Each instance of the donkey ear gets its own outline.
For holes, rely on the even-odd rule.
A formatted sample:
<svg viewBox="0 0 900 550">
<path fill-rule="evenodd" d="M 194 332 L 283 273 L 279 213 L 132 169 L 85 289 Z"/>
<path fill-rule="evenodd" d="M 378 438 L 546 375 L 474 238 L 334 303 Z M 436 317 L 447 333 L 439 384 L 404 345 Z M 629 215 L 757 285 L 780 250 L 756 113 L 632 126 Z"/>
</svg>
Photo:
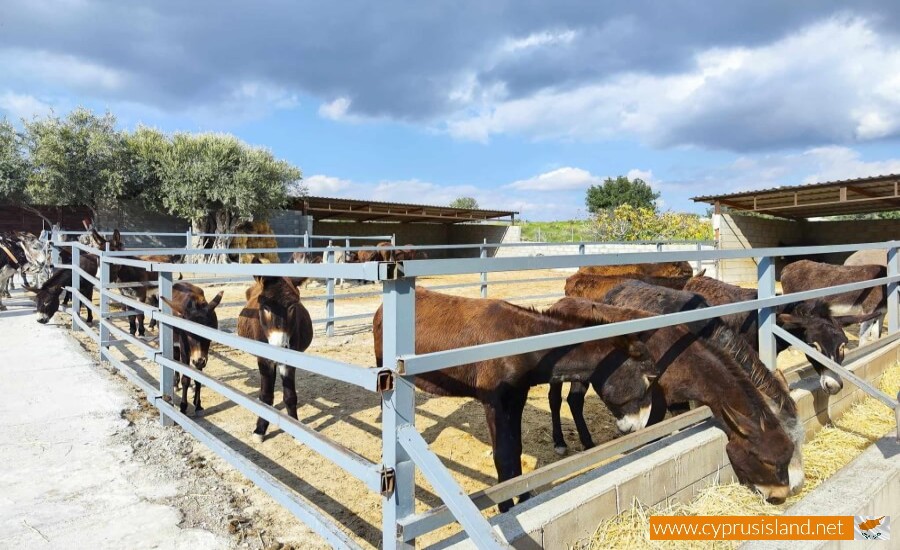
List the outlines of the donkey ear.
<svg viewBox="0 0 900 550">
<path fill-rule="evenodd" d="M 853 315 L 833 316 L 834 320 L 841 326 L 846 326 L 855 324 L 874 319 L 880 316 L 880 311 L 867 314 L 859 315 Z"/>
<path fill-rule="evenodd" d="M 118 229 L 115 229 L 113 233 L 112 239 L 112 243 L 115 244 L 121 244 L 121 235 Z"/>
<path fill-rule="evenodd" d="M 745 438 L 749 438 L 749 431 L 743 422 L 746 421 L 746 417 L 733 409 L 728 405 L 723 405 L 721 408 L 722 417 L 726 425 L 727 425 L 735 432 Z"/>
<path fill-rule="evenodd" d="M 263 282 L 265 277 L 263 276 L 257 275 L 253 275 L 254 278 L 257 283 L 261 283 Z M 260 261 L 258 256 L 254 255 L 250 263 L 253 264 L 261 264 L 261 261 Z"/>
<path fill-rule="evenodd" d="M 23 284 L 23 288 L 27 291 L 33 294 L 37 294 L 38 293 L 40 289 L 26 284 Z"/>
<path fill-rule="evenodd" d="M 172 310 L 177 316 L 181 317 L 185 313 L 181 305 L 172 301 L 164 297 L 160 297 Z"/>
<path fill-rule="evenodd" d="M 649 350 L 645 344 L 639 340 L 637 336 L 633 334 L 629 334 L 625 335 L 619 336 L 613 338 L 613 345 L 618 349 L 626 353 L 633 358 L 649 358 L 650 356 Z"/>
<path fill-rule="evenodd" d="M 224 295 L 224 291 L 220 291 L 208 304 L 208 309 L 211 311 L 215 309 L 220 303 Z"/>
<path fill-rule="evenodd" d="M 797 316 L 790 314 L 785 313 L 781 313 L 776 315 L 776 324 L 780 326 L 786 330 L 790 330 L 802 326 L 801 320 Z"/>
</svg>

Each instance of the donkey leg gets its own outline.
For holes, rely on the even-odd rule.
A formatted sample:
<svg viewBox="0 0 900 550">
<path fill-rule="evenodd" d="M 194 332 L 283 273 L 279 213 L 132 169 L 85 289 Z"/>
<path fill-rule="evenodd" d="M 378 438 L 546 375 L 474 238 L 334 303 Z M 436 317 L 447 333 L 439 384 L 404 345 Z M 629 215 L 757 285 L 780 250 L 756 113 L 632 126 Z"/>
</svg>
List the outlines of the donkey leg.
<svg viewBox="0 0 900 550">
<path fill-rule="evenodd" d="M 194 380 L 194 384 L 193 403 L 195 411 L 195 415 L 199 415 L 203 410 L 200 397 L 201 393 L 201 384 L 198 380 Z"/>
<path fill-rule="evenodd" d="M 552 431 L 554 450 L 558 455 L 564 455 L 567 451 L 567 447 L 562 430 L 560 414 L 562 403 L 562 383 L 556 382 L 551 382 L 549 390 L 548 399 L 551 413 Z"/>
<path fill-rule="evenodd" d="M 295 387 L 295 369 L 279 363 L 278 370 L 282 380 L 283 394 L 283 398 L 288 415 L 295 419 L 298 419 L 297 410 L 297 395 Z"/>
<path fill-rule="evenodd" d="M 179 409 L 182 414 L 186 414 L 188 401 L 187 397 L 188 389 L 190 385 L 190 379 L 187 375 L 183 374 L 180 376 L 181 382 L 181 400 L 180 404 Z M 176 379 L 179 378 L 176 373 Z"/>
<path fill-rule="evenodd" d="M 595 445 L 584 417 L 584 403 L 588 385 L 582 382 L 573 381 L 570 386 L 569 393 L 567 397 L 567 401 L 575 423 L 582 446 L 586 450 L 594 447 Z"/>
<path fill-rule="evenodd" d="M 493 456 L 499 482 L 513 478 L 521 472 L 521 425 L 517 431 L 513 426 L 514 420 L 517 416 L 514 410 L 518 404 L 515 396 L 495 396 L 490 402 L 484 404 L 489 427 L 493 424 L 494 443 L 493 448 Z M 510 498 L 497 504 L 500 512 L 506 512 L 514 505 Z M 521 411 L 517 417 L 521 419 Z"/>
<path fill-rule="evenodd" d="M 273 364 L 269 360 L 258 358 L 258 367 L 260 375 L 260 391 L 259 398 L 262 403 L 272 406 L 274 398 L 275 369 Z M 260 417 L 258 418 L 256 428 L 253 433 L 254 439 L 261 444 L 263 440 L 266 432 L 269 425 L 268 421 Z"/>
<path fill-rule="evenodd" d="M 517 477 L 522 475 L 522 463 L 521 456 L 523 451 L 522 438 L 522 419 L 524 408 L 527 402 L 528 387 L 511 401 L 510 412 L 510 427 L 513 435 L 515 458 L 513 466 L 513 477 Z M 525 492 L 518 496 L 518 503 L 522 503 L 531 498 L 531 492 Z"/>
</svg>

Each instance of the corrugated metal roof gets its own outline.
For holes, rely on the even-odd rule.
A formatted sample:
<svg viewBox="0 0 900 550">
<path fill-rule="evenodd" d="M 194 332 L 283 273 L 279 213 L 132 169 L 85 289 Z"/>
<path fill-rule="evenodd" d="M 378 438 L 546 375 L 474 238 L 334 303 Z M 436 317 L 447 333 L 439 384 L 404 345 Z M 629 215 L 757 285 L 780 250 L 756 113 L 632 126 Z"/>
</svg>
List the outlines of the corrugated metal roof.
<svg viewBox="0 0 900 550">
<path fill-rule="evenodd" d="M 717 195 L 694 197 L 692 201 L 726 205 L 733 210 L 750 211 L 794 219 L 880 212 L 900 209 L 900 190 L 898 186 L 900 175 L 895 174 L 868 177 L 746 191 Z"/>
<path fill-rule="evenodd" d="M 310 197 L 296 197 L 293 202 L 293 209 L 306 212 L 317 220 L 369 221 L 394 222 L 460 223 L 465 222 L 482 221 L 515 216 L 519 212 L 484 209 L 465 209 L 442 206 L 327 197 Z"/>
</svg>

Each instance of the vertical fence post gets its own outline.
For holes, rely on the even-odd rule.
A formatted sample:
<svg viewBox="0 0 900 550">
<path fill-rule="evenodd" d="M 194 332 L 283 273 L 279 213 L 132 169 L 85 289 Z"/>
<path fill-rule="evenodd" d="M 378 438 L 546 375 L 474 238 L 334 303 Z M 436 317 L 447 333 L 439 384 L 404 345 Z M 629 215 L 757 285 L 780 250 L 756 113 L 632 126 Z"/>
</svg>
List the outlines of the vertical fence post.
<svg viewBox="0 0 900 550">
<path fill-rule="evenodd" d="M 890 283 L 887 287 L 888 327 L 888 333 L 892 334 L 900 330 L 900 283 Z M 900 275 L 900 249 L 895 247 L 887 248 L 887 276 L 893 276 Z"/>
<path fill-rule="evenodd" d="M 579 245 L 578 250 L 578 254 L 581 255 L 585 255 L 586 251 L 586 247 L 584 242 L 581 242 Z"/>
<path fill-rule="evenodd" d="M 303 247 L 305 248 L 309 248 L 310 244 L 310 237 L 309 232 L 310 231 L 306 230 L 303 236 Z"/>
<path fill-rule="evenodd" d="M 185 248 L 188 249 L 192 248 L 192 243 L 193 245 L 192 238 L 193 240 L 192 230 L 189 228 L 185 233 Z"/>
<path fill-rule="evenodd" d="M 759 354 L 761 360 L 771 371 L 776 368 L 777 347 L 773 328 L 775 324 L 775 313 L 773 307 L 766 307 L 758 310 Z M 761 299 L 775 296 L 775 271 L 773 257 L 761 257 L 758 266 L 758 297 Z"/>
<path fill-rule="evenodd" d="M 392 234 L 390 239 L 391 245 L 392 246 L 396 246 L 396 234 Z"/>
<path fill-rule="evenodd" d="M 81 277 L 79 272 L 76 268 L 80 267 L 80 249 L 74 245 L 71 249 L 71 286 L 72 290 L 70 295 L 71 297 L 71 309 L 72 331 L 78 331 L 80 328 L 76 320 L 80 315 L 81 300 L 79 296 L 80 282 Z"/>
<path fill-rule="evenodd" d="M 100 343 L 99 346 L 99 359 L 102 364 L 105 360 L 102 352 L 103 348 L 108 348 L 110 342 L 109 329 L 107 325 L 109 316 L 109 304 L 110 266 L 105 255 L 101 252 L 99 264 L 99 280 L 100 284 L 99 293 L 99 310 L 98 331 Z"/>
<path fill-rule="evenodd" d="M 415 466 L 408 454 L 398 441 L 398 429 L 405 425 L 414 424 L 415 412 L 414 389 L 411 381 L 396 374 L 398 357 L 415 352 L 415 278 L 383 281 L 383 368 L 393 370 L 394 389 L 382 393 L 382 438 L 383 468 L 394 470 L 394 491 L 382 497 L 383 517 L 383 549 L 388 550 L 402 549 L 411 550 L 415 548 L 415 541 L 403 542 L 398 536 L 397 524 L 399 520 L 415 512 Z"/>
<path fill-rule="evenodd" d="M 486 298 L 488 294 L 487 275 L 487 271 L 482 271 L 480 274 L 481 288 L 480 286 L 481 294 L 481 298 Z M 480 248 L 480 258 L 484 259 L 487 258 L 487 248 L 485 245 L 487 244 L 487 240 L 485 237 L 483 244 Z"/>
<path fill-rule="evenodd" d="M 172 299 L 172 292 L 173 280 L 171 272 L 159 272 L 158 283 L 159 308 L 164 314 L 172 315 L 172 310 L 162 298 Z M 168 323 L 161 321 L 157 324 L 159 328 L 159 350 L 163 357 L 170 360 L 174 360 L 173 341 L 173 329 Z M 160 398 L 174 404 L 174 380 L 175 372 L 170 368 L 160 365 Z M 175 422 L 170 418 L 160 411 L 160 421 L 163 426 L 171 426 Z"/>
<path fill-rule="evenodd" d="M 696 261 L 695 272 L 698 273 L 702 270 L 702 260 L 699 259 Z M 696 242 L 696 251 L 699 251 L 698 252 L 702 250 L 702 243 L 698 242 L 697 244 Z"/>
<path fill-rule="evenodd" d="M 662 252 L 663 248 L 663 243 L 661 242 L 657 242 L 656 245 L 656 251 L 658 252 Z"/>
<path fill-rule="evenodd" d="M 56 224 L 51 227 L 51 232 L 50 236 L 51 242 L 51 264 L 55 267 L 59 266 L 60 259 L 59 254 L 59 244 L 61 241 L 61 236 L 59 232 L 59 228 Z"/>
<path fill-rule="evenodd" d="M 329 277 L 326 281 L 326 336 L 330 337 L 334 335 L 335 298 L 334 292 L 335 290 L 335 278 Z M 329 242 L 329 247 L 325 255 L 325 260 L 327 264 L 334 264 L 335 258 L 335 253 Z"/>
</svg>

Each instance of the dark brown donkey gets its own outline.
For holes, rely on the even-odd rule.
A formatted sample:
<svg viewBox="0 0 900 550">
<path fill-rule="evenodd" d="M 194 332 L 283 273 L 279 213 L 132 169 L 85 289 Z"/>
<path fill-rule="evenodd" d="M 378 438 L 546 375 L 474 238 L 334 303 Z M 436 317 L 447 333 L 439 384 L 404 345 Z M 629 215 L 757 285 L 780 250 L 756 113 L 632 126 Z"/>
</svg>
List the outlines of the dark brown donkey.
<svg viewBox="0 0 900 550">
<path fill-rule="evenodd" d="M 781 274 L 782 287 L 785 294 L 869 280 L 886 276 L 886 267 L 881 265 L 868 265 L 854 266 L 834 265 L 806 260 L 802 260 L 790 264 L 784 268 Z M 859 338 L 860 346 L 879 337 L 887 305 L 884 285 L 866 289 L 827 296 L 823 298 L 834 315 L 856 316 L 860 319 Z"/>
<path fill-rule="evenodd" d="M 278 277 L 255 277 L 256 283 L 246 291 L 247 303 L 239 315 L 237 331 L 239 336 L 302 352 L 309 348 L 313 335 L 313 327 L 309 313 L 300 300 L 299 293 L 293 279 Z M 274 388 L 276 376 L 276 366 L 282 380 L 283 396 L 288 415 L 297 420 L 297 396 L 295 386 L 295 369 L 258 356 L 257 360 L 260 377 L 260 401 L 271 406 L 274 400 Z M 270 422 L 262 418 L 258 418 L 253 437 L 259 442 L 263 441 Z"/>
<path fill-rule="evenodd" d="M 779 419 L 770 410 L 763 397 L 740 366 L 722 349 L 702 340 L 681 324 L 639 333 L 662 372 L 657 383 L 666 402 L 677 403 L 692 400 L 708 406 L 729 439 L 726 448 L 734 470 L 741 482 L 754 487 L 770 502 L 780 502 L 789 495 L 794 484 L 802 485 L 803 469 L 795 470 L 794 455 L 800 452 L 784 429 Z M 652 313 L 606 305 L 579 298 L 563 298 L 548 311 L 606 322 L 618 322 L 650 317 Z M 562 436 L 557 413 L 553 417 L 554 439 Z M 561 383 L 554 388 L 559 392 Z M 791 480 L 798 475 L 800 480 Z"/>
<path fill-rule="evenodd" d="M 186 282 L 178 282 L 172 286 L 172 299 L 161 298 L 172 308 L 173 314 L 186 320 L 217 329 L 218 322 L 215 310 L 224 296 L 224 291 L 219 292 L 208 304 L 201 288 Z M 200 371 L 207 365 L 210 340 L 185 330 L 173 328 L 175 360 L 190 365 Z M 180 412 L 185 413 L 187 409 L 187 393 L 191 380 L 185 373 L 180 378 L 182 393 Z M 202 410 L 200 395 L 201 385 L 199 381 L 194 381 L 193 403 L 195 414 L 199 415 Z M 175 387 L 178 388 L 179 377 L 176 375 Z"/>
<path fill-rule="evenodd" d="M 70 269 L 57 268 L 39 289 L 27 285 L 23 287 L 28 291 L 35 294 L 33 298 L 38 316 L 37 322 L 44 324 L 50 321 L 59 308 L 61 295 L 64 291 L 63 286 L 72 286 L 72 273 Z M 98 256 L 82 252 L 79 256 L 79 264 L 81 269 L 95 277 L 98 269 Z M 94 285 L 81 276 L 79 287 L 80 292 L 88 301 L 92 301 Z M 91 324 L 93 320 L 93 311 L 85 304 L 81 304 L 87 311 L 86 323 Z M 63 263 L 71 263 L 71 254 L 65 260 L 65 254 L 61 254 Z M 63 303 L 67 303 L 71 297 L 67 291 Z"/>
<path fill-rule="evenodd" d="M 755 349 L 750 346 L 745 339 L 736 334 L 719 318 L 714 318 L 683 324 L 693 335 L 703 339 L 713 347 L 724 351 L 740 366 L 765 399 L 771 410 L 780 420 L 784 429 L 791 437 L 797 449 L 794 461 L 796 470 L 802 471 L 802 458 L 800 454 L 800 447 L 805 439 L 805 432 L 797 417 L 796 405 L 791 397 L 787 382 L 780 370 L 771 371 L 761 362 Z M 610 291 L 602 302 L 612 305 L 659 314 L 663 314 L 709 307 L 705 299 L 698 294 L 651 285 L 638 281 L 628 281 Z M 792 487 L 797 488 L 802 482 L 802 476 L 792 475 Z M 661 414 L 657 412 L 653 415 L 658 418 Z M 675 404 L 669 401 L 669 409 Z"/>
<path fill-rule="evenodd" d="M 617 337 L 494 359 L 440 370 L 416 376 L 415 383 L 418 388 L 439 396 L 471 397 L 481 402 L 484 408 L 498 480 L 502 481 L 521 475 L 522 434 L 521 429 L 522 415 L 530 386 L 554 381 L 595 380 L 609 402 L 628 403 L 618 414 L 633 415 L 650 403 L 649 385 L 658 372 L 645 346 L 634 337 Z M 525 309 L 500 300 L 464 298 L 416 289 L 416 353 L 428 353 L 585 327 L 597 323 Z M 376 364 L 381 367 L 383 358 L 382 339 L 382 310 L 380 306 L 373 320 L 374 345 Z M 512 505 L 512 500 L 499 503 L 500 511 L 507 511 Z M 527 493 L 520 496 L 520 502 L 528 498 Z"/>
<path fill-rule="evenodd" d="M 843 329 L 844 325 L 859 322 L 859 317 L 853 316 L 833 317 L 827 304 L 822 299 L 788 304 L 775 308 L 776 324 L 801 340 L 819 349 L 822 354 L 839 363 L 843 360 L 845 348 L 849 340 Z M 745 289 L 707 277 L 700 276 L 691 279 L 683 290 L 701 295 L 710 306 L 714 306 L 756 299 L 759 293 L 754 289 Z M 759 348 L 758 313 L 756 309 L 748 312 L 724 316 L 720 319 L 736 334 L 741 335 L 754 350 Z M 820 385 L 826 393 L 837 394 L 843 386 L 840 377 L 807 355 L 807 357 L 819 376 Z M 782 338 L 776 338 L 776 350 L 779 354 L 790 346 Z"/>
<path fill-rule="evenodd" d="M 669 262 L 611 265 L 607 266 L 586 266 L 579 268 L 578 273 L 607 276 L 616 276 L 635 279 L 643 279 L 647 277 L 654 277 L 684 279 L 685 281 L 693 275 L 693 270 L 690 264 L 684 260 L 677 262 Z"/>
<path fill-rule="evenodd" d="M 155 276 L 140 267 L 110 263 L 110 281 L 121 283 L 138 283 L 134 287 L 120 288 L 122 294 L 136 299 L 145 304 L 158 305 L 157 288 L 150 283 L 155 282 Z M 101 249 L 105 248 L 108 243 L 110 251 L 122 251 L 126 249 L 118 229 L 114 230 L 111 239 L 107 240 L 94 229 L 91 229 L 91 235 Z M 130 335 L 145 336 L 145 316 L 143 312 L 139 312 L 134 315 L 128 316 Z M 167 263 L 178 261 L 179 257 L 160 255 L 136 255 L 130 258 L 145 261 Z M 149 327 L 153 329 L 156 323 L 152 319 Z"/>
</svg>

